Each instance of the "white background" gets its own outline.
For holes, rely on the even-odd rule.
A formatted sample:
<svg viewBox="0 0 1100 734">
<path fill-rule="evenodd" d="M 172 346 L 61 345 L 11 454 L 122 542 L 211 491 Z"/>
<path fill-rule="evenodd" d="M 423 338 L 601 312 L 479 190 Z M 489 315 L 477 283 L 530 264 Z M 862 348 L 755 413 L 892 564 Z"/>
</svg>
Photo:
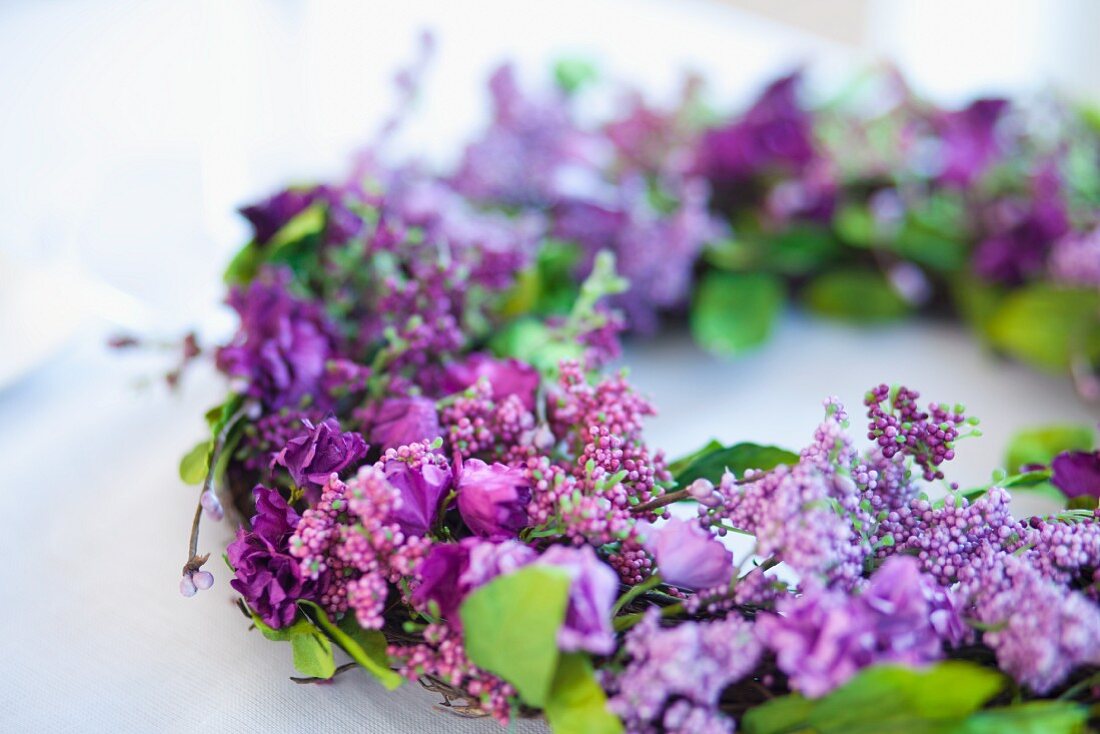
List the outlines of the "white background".
<svg viewBox="0 0 1100 734">
<path fill-rule="evenodd" d="M 324 688 L 292 685 L 289 649 L 246 632 L 222 572 L 213 591 L 183 601 L 176 589 L 194 497 L 176 478 L 176 459 L 202 434 L 202 409 L 218 401 L 223 388 L 208 370 L 192 374 L 178 396 L 135 384 L 164 366 L 155 359 L 105 354 L 102 337 L 117 324 L 168 335 L 193 324 L 215 334 L 228 322 L 217 306 L 221 265 L 245 233 L 232 209 L 285 181 L 339 171 L 346 154 L 369 137 L 393 102 L 390 74 L 413 53 L 418 28 L 432 26 L 440 43 L 419 116 L 402 140 L 406 149 L 443 161 L 485 114 L 484 79 L 495 60 L 518 58 L 524 78 L 539 82 L 550 59 L 569 52 L 595 56 L 610 73 L 666 95 L 689 66 L 709 75 L 715 102 L 742 102 L 765 78 L 809 60 L 825 84 L 878 47 L 893 49 L 923 88 L 946 99 L 989 88 L 1026 90 L 1051 78 L 1079 90 L 1082 46 L 1066 28 L 1090 10 L 1083 3 L 993 2 L 867 2 L 863 48 L 845 48 L 711 2 L 545 1 L 464 3 L 110 2 L 6 2 L 0 10 L 0 364 L 35 369 L 0 390 L 0 492 L 6 511 L 0 542 L 4 666 L 0 683 L 0 731 L 495 731 L 494 725 L 440 715 L 413 685 L 389 697 L 358 672 Z M 1096 411 L 1079 403 L 1066 382 L 993 361 L 956 328 L 917 323 L 885 331 L 865 331 L 791 316 L 769 348 L 734 364 L 699 355 L 680 337 L 634 347 L 628 357 L 636 381 L 662 409 L 649 438 L 674 456 L 712 437 L 802 445 L 819 419 L 821 398 L 837 393 L 855 410 L 862 392 L 877 381 L 907 382 L 935 399 L 964 401 L 984 422 L 987 438 L 961 445 L 956 476 L 964 485 L 984 481 L 1012 430 L 1035 422 L 1097 420 Z M 201 545 L 213 551 L 233 530 L 210 526 Z"/>
</svg>

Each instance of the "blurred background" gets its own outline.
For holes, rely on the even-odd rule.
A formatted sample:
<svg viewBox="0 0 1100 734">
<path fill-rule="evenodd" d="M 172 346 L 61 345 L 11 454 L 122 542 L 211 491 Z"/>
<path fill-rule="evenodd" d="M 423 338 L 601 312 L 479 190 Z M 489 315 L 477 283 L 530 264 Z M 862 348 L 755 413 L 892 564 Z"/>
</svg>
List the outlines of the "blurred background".
<svg viewBox="0 0 1100 734">
<path fill-rule="evenodd" d="M 20 684 L 0 687 L 0 730 L 27 730 L 56 699 L 68 702 L 52 714 L 72 729 L 164 730 L 313 729 L 320 696 L 314 688 L 287 685 L 285 651 L 245 636 L 224 583 L 184 606 L 175 590 L 193 494 L 176 479 L 177 457 L 202 434 L 202 412 L 225 390 L 208 369 L 190 374 L 179 394 L 132 388 L 172 365 L 151 355 L 126 357 L 106 352 L 105 337 L 121 330 L 168 338 L 194 327 L 210 337 L 225 334 L 233 322 L 221 307 L 223 266 L 247 233 L 235 209 L 289 182 L 307 181 L 344 171 L 349 156 L 376 133 L 398 101 L 392 75 L 415 56 L 420 31 L 433 32 L 437 49 L 412 118 L 394 142 L 399 152 L 446 164 L 488 115 L 486 80 L 494 65 L 510 58 L 528 84 L 546 84 L 551 63 L 565 56 L 589 57 L 607 75 L 660 98 L 674 95 L 685 71 L 698 71 L 708 80 L 707 100 L 721 110 L 745 104 L 769 79 L 804 63 L 822 95 L 870 64 L 892 59 L 922 94 L 949 105 L 980 94 L 1024 95 L 1052 88 L 1081 99 L 1100 99 L 1100 3 L 1080 0 L 510 0 L 366 2 L 347 0 L 5 0 L 0 6 L 0 457 L 8 478 L 0 494 L 29 519 L 0 535 L 0 555 L 36 558 L 5 570 L 0 589 L 36 605 L 7 612 L 23 634 L 10 650 Z M 662 409 L 650 439 L 674 456 L 713 436 L 802 446 L 820 415 L 820 400 L 833 392 L 852 403 L 878 381 L 906 381 L 944 400 L 965 399 L 987 428 L 987 438 L 962 452 L 957 470 L 963 484 L 984 482 L 1013 429 L 1038 422 L 1095 422 L 1097 414 L 1078 399 L 1067 380 L 992 360 L 960 326 L 917 322 L 873 332 L 792 315 L 771 346 L 734 363 L 702 355 L 682 336 L 636 345 L 628 356 L 635 379 Z M 365 712 L 354 686 L 326 692 L 326 726 L 372 730 L 467 731 L 456 719 Z M 41 665 L 43 650 L 66 665 Z M 407 686 L 396 705 L 421 694 Z"/>
</svg>

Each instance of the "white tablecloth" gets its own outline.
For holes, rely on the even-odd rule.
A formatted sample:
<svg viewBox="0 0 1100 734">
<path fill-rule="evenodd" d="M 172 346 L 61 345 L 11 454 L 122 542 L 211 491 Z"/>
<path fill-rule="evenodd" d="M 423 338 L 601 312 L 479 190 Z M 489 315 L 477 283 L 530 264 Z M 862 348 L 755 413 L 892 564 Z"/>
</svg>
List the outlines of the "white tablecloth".
<svg viewBox="0 0 1100 734">
<path fill-rule="evenodd" d="M 109 355 L 91 337 L 32 378 L 0 394 L 0 439 L 7 518 L 0 541 L 4 666 L 0 697 L 0 731 L 237 731 L 496 732 L 492 722 L 464 720 L 433 708 L 438 699 L 411 684 L 390 695 L 358 670 L 324 686 L 294 685 L 289 646 L 264 640 L 236 611 L 226 573 L 215 562 L 216 587 L 189 600 L 177 594 L 178 570 L 183 560 L 195 489 L 183 486 L 175 475 L 178 456 L 203 434 L 202 409 L 218 401 L 223 386 L 203 369 L 190 375 L 179 395 L 169 395 L 159 386 L 137 391 L 133 381 L 153 367 L 147 360 Z M 820 400 L 831 393 L 847 400 L 855 416 L 862 391 L 879 380 L 904 381 L 934 400 L 961 400 L 984 421 L 987 437 L 962 443 L 953 475 L 966 484 L 984 481 L 1012 430 L 1036 422 L 1097 420 L 1096 411 L 1079 403 L 1066 382 L 991 360 L 956 329 L 924 324 L 868 332 L 796 317 L 789 319 L 771 346 L 739 362 L 726 362 L 699 354 L 682 338 L 665 338 L 631 348 L 628 358 L 635 382 L 652 396 L 662 411 L 648 432 L 653 443 L 676 455 L 709 439 L 770 441 L 796 448 L 806 441 L 820 415 Z M 226 525 L 207 525 L 201 548 L 217 552 L 232 533 Z M 526 721 L 518 731 L 537 731 L 540 725 Z"/>
</svg>

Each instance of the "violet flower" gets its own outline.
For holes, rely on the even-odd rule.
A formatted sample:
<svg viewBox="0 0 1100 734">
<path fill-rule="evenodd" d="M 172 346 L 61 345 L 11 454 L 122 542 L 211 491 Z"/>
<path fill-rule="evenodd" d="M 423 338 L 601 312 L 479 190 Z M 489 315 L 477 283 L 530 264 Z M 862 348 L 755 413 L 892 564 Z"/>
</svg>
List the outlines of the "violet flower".
<svg viewBox="0 0 1100 734">
<path fill-rule="evenodd" d="M 400 492 L 401 504 L 392 514 L 392 518 L 407 535 L 426 536 L 437 520 L 440 502 L 452 485 L 452 472 L 445 463 L 424 463 L 414 466 L 395 458 L 385 460 L 383 468 L 387 481 Z"/>
<path fill-rule="evenodd" d="M 263 245 L 270 241 L 278 231 L 292 219 L 314 203 L 317 197 L 316 189 L 297 189 L 291 188 L 276 193 L 268 198 L 256 203 L 243 207 L 238 211 L 252 224 L 254 241 L 259 245 Z"/>
<path fill-rule="evenodd" d="M 543 565 L 559 568 L 567 572 L 571 581 L 568 604 L 563 625 L 559 630 L 558 641 L 562 650 L 569 651 L 583 650 L 597 654 L 609 654 L 614 650 L 615 644 L 611 620 L 611 612 L 619 587 L 618 577 L 611 568 L 599 560 L 591 546 L 582 546 L 578 548 L 556 545 L 546 550 L 536 562 Z"/>
<path fill-rule="evenodd" d="M 492 389 L 491 397 L 494 401 L 498 401 L 510 395 L 517 395 L 527 409 L 532 412 L 535 408 L 537 391 L 540 383 L 540 375 L 534 367 L 516 359 L 497 359 L 484 353 L 473 353 L 461 362 L 452 362 L 445 367 L 441 387 L 442 391 L 449 394 L 461 391 L 476 383 L 481 378 L 485 378 Z"/>
<path fill-rule="evenodd" d="M 1053 470 L 1052 483 L 1069 498 L 1086 496 L 1100 497 L 1100 452 L 1068 451 L 1056 456 L 1051 465 Z"/>
<path fill-rule="evenodd" d="M 652 526 L 645 531 L 645 549 L 656 558 L 659 573 L 665 582 L 687 589 L 696 590 L 729 586 L 734 570 L 734 556 L 718 539 L 701 528 L 698 523 L 673 518 L 659 526 Z"/>
<path fill-rule="evenodd" d="M 467 538 L 458 543 L 442 543 L 434 545 L 420 567 L 421 582 L 412 596 L 414 604 L 425 609 L 432 600 L 437 604 L 442 618 L 454 624 L 459 624 L 458 609 L 468 593 L 499 576 L 512 572 L 534 560 L 537 556 L 534 550 L 517 541 L 507 541 L 496 543 L 473 538 Z"/>
<path fill-rule="evenodd" d="M 274 628 L 281 628 L 290 625 L 297 613 L 297 600 L 314 598 L 322 583 L 303 577 L 300 568 L 300 561 L 289 554 L 288 541 L 300 518 L 276 490 L 258 486 L 253 490 L 257 512 L 252 521 L 252 530 L 238 529 L 236 540 L 227 547 L 228 560 L 235 572 L 235 577 L 230 583 L 263 622 Z"/>
<path fill-rule="evenodd" d="M 938 177 L 939 182 L 960 188 L 967 188 L 985 172 L 1001 152 L 995 132 L 997 124 L 1010 105 L 1005 99 L 978 99 L 959 111 L 943 113 L 938 121 L 942 151 L 942 169 Z"/>
<path fill-rule="evenodd" d="M 368 415 L 367 422 L 370 427 L 370 441 L 384 450 L 427 440 L 431 441 L 443 435 L 439 423 L 435 402 L 424 397 L 415 396 L 387 399 L 373 409 Z"/>
<path fill-rule="evenodd" d="M 287 468 L 298 488 L 311 484 L 320 486 L 325 484 L 332 473 L 339 473 L 361 461 L 366 455 L 368 447 L 362 436 L 355 432 L 340 432 L 340 426 L 335 418 L 328 418 L 315 426 L 307 419 L 302 419 L 306 432 L 291 439 L 273 459 L 273 463 Z"/>
<path fill-rule="evenodd" d="M 522 471 L 499 463 L 489 465 L 478 459 L 469 459 L 460 466 L 457 484 L 457 505 L 464 522 L 478 536 L 493 539 L 514 537 L 529 523 L 526 508 L 531 498 L 531 488 Z"/>
</svg>

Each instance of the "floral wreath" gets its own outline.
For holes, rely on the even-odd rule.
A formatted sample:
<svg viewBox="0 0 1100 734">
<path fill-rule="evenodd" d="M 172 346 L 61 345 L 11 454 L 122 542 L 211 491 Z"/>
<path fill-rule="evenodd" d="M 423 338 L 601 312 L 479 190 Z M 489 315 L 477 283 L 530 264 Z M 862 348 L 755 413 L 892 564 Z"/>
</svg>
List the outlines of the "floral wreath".
<svg viewBox="0 0 1100 734">
<path fill-rule="evenodd" d="M 1100 345 L 1100 232 L 1089 218 L 1100 198 L 1095 127 L 1058 105 L 1059 136 L 1045 141 L 1028 127 L 1026 109 L 993 99 L 945 113 L 917 100 L 893 74 L 871 80 L 893 102 L 871 116 L 857 94 L 814 111 L 798 102 L 798 74 L 776 81 L 745 113 L 723 120 L 703 111 L 693 81 L 674 110 L 658 110 L 631 95 L 620 117 L 587 128 L 577 124 L 574 103 L 591 89 L 589 67 L 569 62 L 557 68 L 558 87 L 540 100 L 521 95 L 508 67 L 492 76 L 493 120 L 447 176 L 381 163 L 377 144 L 339 184 L 287 189 L 242 211 L 254 234 L 226 272 L 240 330 L 213 355 L 233 387 L 225 402 L 207 413 L 211 434 L 180 462 L 183 480 L 202 486 L 180 589 L 186 597 L 215 583 L 198 543 L 201 517 L 222 519 L 224 499 L 242 522 L 224 557 L 242 613 L 267 639 L 289 643 L 299 680 L 321 681 L 360 667 L 387 689 L 418 680 L 459 712 L 498 719 L 543 714 L 555 732 L 1083 731 L 1100 701 L 1100 462 L 1090 430 L 1045 430 L 1023 435 L 988 487 L 961 488 L 944 477 L 961 439 L 980 435 L 962 405 L 927 403 L 908 387 L 873 386 L 857 419 L 833 397 L 802 450 L 713 442 L 673 462 L 644 442 L 641 427 L 654 408 L 611 365 L 623 330 L 644 334 L 689 309 L 692 332 L 708 348 L 734 353 L 762 342 L 789 293 L 821 313 L 873 321 L 954 304 L 997 349 L 1041 367 L 1070 370 L 1089 395 Z M 1050 516 L 1014 519 L 1009 492 L 1053 488 L 1065 494 L 1067 508 Z M 743 535 L 749 551 L 734 553 L 722 538 Z M 189 338 L 184 361 L 203 351 Z"/>
</svg>

